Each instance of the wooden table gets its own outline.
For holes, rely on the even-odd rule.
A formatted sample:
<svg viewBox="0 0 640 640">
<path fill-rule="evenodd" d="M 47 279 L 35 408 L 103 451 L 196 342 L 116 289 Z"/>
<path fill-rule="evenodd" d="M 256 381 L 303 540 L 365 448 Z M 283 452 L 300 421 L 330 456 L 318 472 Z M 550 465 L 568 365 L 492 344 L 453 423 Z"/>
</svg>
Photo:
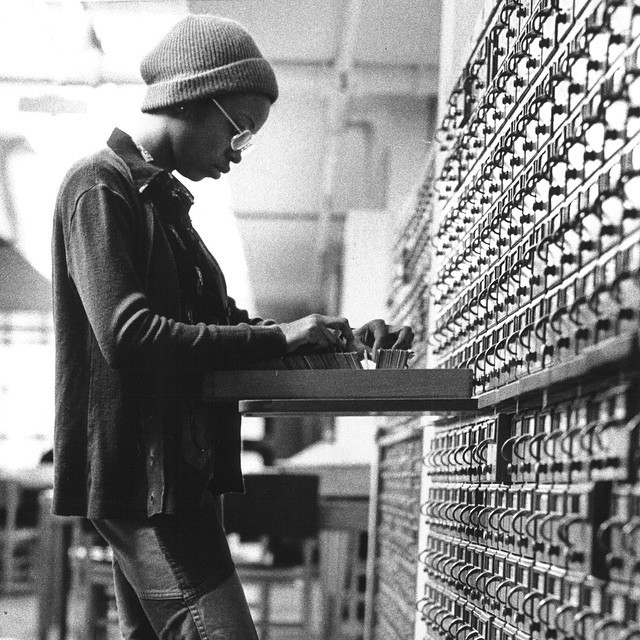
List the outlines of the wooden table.
<svg viewBox="0 0 640 640">
<path fill-rule="evenodd" d="M 240 413 L 247 416 L 279 416 L 314 414 L 345 416 L 412 413 L 418 412 L 445 413 L 477 410 L 477 400 L 472 397 L 472 372 L 466 369 L 335 370 L 258 370 L 213 372 L 204 378 L 204 400 L 211 403 L 238 401 Z"/>
</svg>

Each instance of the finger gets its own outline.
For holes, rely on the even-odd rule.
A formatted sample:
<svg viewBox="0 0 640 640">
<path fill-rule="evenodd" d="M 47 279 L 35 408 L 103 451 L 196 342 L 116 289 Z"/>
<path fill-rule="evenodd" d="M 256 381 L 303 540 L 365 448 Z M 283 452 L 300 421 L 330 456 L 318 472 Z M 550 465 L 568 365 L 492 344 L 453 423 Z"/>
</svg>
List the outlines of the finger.
<svg viewBox="0 0 640 640">
<path fill-rule="evenodd" d="M 374 340 L 377 340 L 384 337 L 389 334 L 389 329 L 388 325 L 382 319 L 377 319 L 370 322 L 369 325 L 370 330 L 373 334 Z"/>
<path fill-rule="evenodd" d="M 343 317 L 327 316 L 321 316 L 320 319 L 322 323 L 326 326 L 334 329 L 338 329 L 344 334 L 354 334 L 347 319 Z"/>
<path fill-rule="evenodd" d="M 372 355 L 374 359 L 377 357 L 378 350 L 381 349 L 385 348 L 385 343 L 384 345 L 386 334 L 375 339 L 372 346 Z"/>
<path fill-rule="evenodd" d="M 343 337 L 346 343 L 346 348 L 352 350 L 355 343 L 355 338 L 354 333 L 347 319 L 342 317 L 328 317 L 322 317 L 325 326 L 337 331 L 336 337 L 339 341 Z"/>
<path fill-rule="evenodd" d="M 414 334 L 410 326 L 405 326 L 397 332 L 397 336 L 395 341 L 392 347 L 394 349 L 409 349 L 411 346 L 414 338 Z"/>
<path fill-rule="evenodd" d="M 344 341 L 344 351 L 356 351 L 356 338 L 353 332 L 349 326 L 349 330 L 346 333 L 342 332 L 341 336 Z"/>
<path fill-rule="evenodd" d="M 316 337 L 315 344 L 319 347 L 326 349 L 328 348 L 341 349 L 342 345 L 340 338 L 340 330 L 331 329 L 324 327 L 320 327 Z"/>
<path fill-rule="evenodd" d="M 373 334 L 367 325 L 365 325 L 360 327 L 353 332 L 355 340 L 355 347 L 358 352 L 362 354 L 365 350 L 370 353 L 374 338 L 373 339 Z"/>
<path fill-rule="evenodd" d="M 343 352 L 345 351 L 345 347 L 346 343 L 344 339 L 340 330 L 336 329 L 331 329 L 333 330 L 328 330 L 330 335 L 329 338 L 331 340 L 331 344 L 335 347 L 336 351 Z"/>
<path fill-rule="evenodd" d="M 350 351 L 356 351 L 361 358 L 365 356 L 365 353 L 370 356 L 371 352 L 371 347 L 364 342 L 357 336 L 352 346 L 349 347 L 345 350 Z"/>
</svg>

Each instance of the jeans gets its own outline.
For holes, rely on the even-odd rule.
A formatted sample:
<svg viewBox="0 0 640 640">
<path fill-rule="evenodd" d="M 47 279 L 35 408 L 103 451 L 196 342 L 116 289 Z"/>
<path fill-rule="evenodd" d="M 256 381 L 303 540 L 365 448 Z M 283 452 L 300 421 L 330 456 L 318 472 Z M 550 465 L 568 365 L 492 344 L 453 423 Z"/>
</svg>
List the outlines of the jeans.
<svg viewBox="0 0 640 640">
<path fill-rule="evenodd" d="M 243 590 L 234 567 L 213 497 L 207 494 L 198 512 L 187 515 L 163 515 L 137 519 L 97 519 L 92 521 L 98 532 L 112 548 L 115 592 L 121 632 L 124 640 L 258 640 Z"/>
</svg>

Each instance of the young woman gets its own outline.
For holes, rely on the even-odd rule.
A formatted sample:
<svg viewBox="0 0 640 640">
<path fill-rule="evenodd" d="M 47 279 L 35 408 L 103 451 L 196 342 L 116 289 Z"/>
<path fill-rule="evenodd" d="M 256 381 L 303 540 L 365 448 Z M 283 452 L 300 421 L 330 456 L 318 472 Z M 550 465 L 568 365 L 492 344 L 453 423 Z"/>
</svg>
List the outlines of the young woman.
<svg viewBox="0 0 640 640">
<path fill-rule="evenodd" d="M 383 343 L 408 348 L 413 337 L 408 327 L 394 333 L 379 319 L 353 333 L 346 319 L 316 315 L 281 324 L 250 317 L 229 297 L 220 267 L 190 224 L 189 210 L 194 198 L 171 172 L 175 171 L 192 180 L 216 179 L 240 161 L 254 134 L 263 126 L 279 93 L 274 72 L 246 30 L 235 22 L 208 15 L 192 15 L 179 22 L 141 62 L 141 74 L 147 86 L 139 126 L 127 133 L 115 128 L 105 148 L 73 165 L 62 183 L 55 208 L 53 242 L 54 317 L 56 344 L 56 394 L 54 514 L 89 517 L 113 550 L 115 589 L 122 635 L 128 639 L 257 638 L 217 512 L 215 495 L 244 490 L 240 466 L 240 419 L 235 406 L 206 406 L 200 399 L 201 375 L 210 370 L 241 367 L 251 362 L 278 357 L 301 346 L 362 348 L 362 336 L 371 336 L 369 347 Z"/>
</svg>

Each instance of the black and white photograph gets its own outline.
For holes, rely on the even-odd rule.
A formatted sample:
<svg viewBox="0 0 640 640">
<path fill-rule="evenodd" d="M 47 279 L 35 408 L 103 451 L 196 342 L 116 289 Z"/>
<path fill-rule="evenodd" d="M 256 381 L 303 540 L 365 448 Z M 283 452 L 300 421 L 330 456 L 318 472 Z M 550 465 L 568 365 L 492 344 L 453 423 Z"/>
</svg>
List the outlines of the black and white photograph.
<svg viewBox="0 0 640 640">
<path fill-rule="evenodd" d="M 0 640 L 640 640 L 640 0 L 5 0 L 0 3 Z"/>
</svg>

